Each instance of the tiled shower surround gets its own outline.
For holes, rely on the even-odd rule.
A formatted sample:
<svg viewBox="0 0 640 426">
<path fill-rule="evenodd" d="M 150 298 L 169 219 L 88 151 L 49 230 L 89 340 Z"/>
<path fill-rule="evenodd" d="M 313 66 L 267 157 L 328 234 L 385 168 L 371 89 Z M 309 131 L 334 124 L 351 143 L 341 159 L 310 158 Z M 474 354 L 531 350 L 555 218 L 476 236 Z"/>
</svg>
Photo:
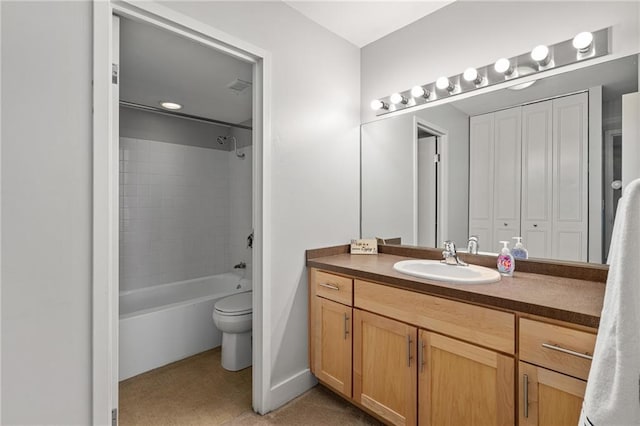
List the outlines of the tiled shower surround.
<svg viewBox="0 0 640 426">
<path fill-rule="evenodd" d="M 223 273 L 231 270 L 234 264 L 251 261 L 251 251 L 246 248 L 246 238 L 251 231 L 251 147 L 242 148 L 246 158 L 240 160 L 233 152 L 124 137 L 120 139 L 120 292 Z"/>
</svg>

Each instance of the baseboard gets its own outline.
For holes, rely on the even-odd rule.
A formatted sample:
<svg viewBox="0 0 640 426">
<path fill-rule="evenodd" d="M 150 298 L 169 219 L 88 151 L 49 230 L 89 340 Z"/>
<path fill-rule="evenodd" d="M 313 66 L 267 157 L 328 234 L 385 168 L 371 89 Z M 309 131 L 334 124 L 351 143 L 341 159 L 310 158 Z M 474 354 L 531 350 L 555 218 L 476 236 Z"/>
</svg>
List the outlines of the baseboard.
<svg viewBox="0 0 640 426">
<path fill-rule="evenodd" d="M 271 388 L 269 400 L 270 402 L 270 410 L 274 410 L 280 407 L 313 387 L 317 384 L 316 378 L 311 374 L 310 369 L 306 369 L 277 384 Z"/>
</svg>

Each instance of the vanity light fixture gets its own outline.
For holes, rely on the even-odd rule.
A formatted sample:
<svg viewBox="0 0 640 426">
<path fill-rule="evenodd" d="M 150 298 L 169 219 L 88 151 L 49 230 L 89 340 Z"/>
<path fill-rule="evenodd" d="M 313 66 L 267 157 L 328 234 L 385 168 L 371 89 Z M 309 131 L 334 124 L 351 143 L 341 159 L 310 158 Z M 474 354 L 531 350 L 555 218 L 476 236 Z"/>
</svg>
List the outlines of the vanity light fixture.
<svg viewBox="0 0 640 426">
<path fill-rule="evenodd" d="M 590 32 L 581 32 L 574 37 L 572 43 L 573 47 L 578 50 L 579 53 L 584 53 L 588 52 L 591 48 L 593 44 L 593 34 Z"/>
<path fill-rule="evenodd" d="M 411 90 L 411 96 L 414 98 L 422 98 L 420 97 L 427 99 L 430 97 L 430 91 L 426 89 L 421 86 L 414 86 Z"/>
<path fill-rule="evenodd" d="M 548 70 L 575 64 L 595 58 L 610 54 L 611 38 L 611 27 L 591 32 L 582 32 L 572 38 L 549 45 L 538 45 L 533 50 L 516 56 L 499 58 L 495 63 L 475 68 L 469 68 L 459 74 L 448 76 L 443 76 L 432 82 L 415 86 L 409 89 L 376 99 L 371 102 L 371 106 L 377 116 L 410 108 L 417 108 L 429 103 L 443 101 L 449 97 L 470 92 L 484 87 L 511 82 L 508 89 L 515 90 L 521 90 L 535 84 L 535 80 L 530 77 L 524 83 L 520 78 L 546 72 Z"/>
<path fill-rule="evenodd" d="M 376 100 L 371 101 L 370 105 L 371 109 L 375 111 L 382 110 L 387 110 L 389 109 L 389 105 L 382 101 L 378 99 L 374 99 Z"/>
<path fill-rule="evenodd" d="M 390 96 L 390 102 L 396 105 L 401 104 L 407 104 L 408 100 L 408 99 L 403 96 L 399 93 L 395 93 Z"/>
<path fill-rule="evenodd" d="M 465 70 L 463 74 L 463 77 L 465 81 L 472 82 L 477 86 L 481 85 L 483 80 L 483 77 L 479 75 L 477 69 L 470 67 Z"/>
<path fill-rule="evenodd" d="M 551 60 L 551 57 L 549 49 L 546 45 L 538 45 L 532 50 L 531 54 L 531 58 L 535 61 L 541 66 L 545 66 L 549 64 Z"/>
<path fill-rule="evenodd" d="M 494 67 L 495 71 L 506 76 L 509 76 L 513 74 L 514 70 L 514 68 L 508 58 L 500 58 L 495 62 Z"/>
<path fill-rule="evenodd" d="M 161 103 L 160 101 L 160 106 L 166 109 L 171 110 L 177 110 L 182 109 L 183 106 L 180 104 L 174 102 L 166 101 L 162 101 Z"/>
<path fill-rule="evenodd" d="M 443 76 L 443 77 L 438 78 L 436 81 L 436 87 L 441 90 L 446 90 L 451 94 L 455 89 L 455 87 L 448 78 Z"/>
</svg>

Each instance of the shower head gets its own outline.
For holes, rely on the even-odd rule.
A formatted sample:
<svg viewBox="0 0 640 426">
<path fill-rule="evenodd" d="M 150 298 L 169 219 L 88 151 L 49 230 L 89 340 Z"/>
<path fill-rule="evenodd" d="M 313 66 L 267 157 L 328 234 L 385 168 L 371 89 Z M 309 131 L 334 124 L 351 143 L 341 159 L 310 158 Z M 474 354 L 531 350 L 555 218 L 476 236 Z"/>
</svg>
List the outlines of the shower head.
<svg viewBox="0 0 640 426">
<path fill-rule="evenodd" d="M 217 142 L 220 144 L 224 144 L 226 142 L 227 136 L 218 136 L 217 138 Z"/>
</svg>

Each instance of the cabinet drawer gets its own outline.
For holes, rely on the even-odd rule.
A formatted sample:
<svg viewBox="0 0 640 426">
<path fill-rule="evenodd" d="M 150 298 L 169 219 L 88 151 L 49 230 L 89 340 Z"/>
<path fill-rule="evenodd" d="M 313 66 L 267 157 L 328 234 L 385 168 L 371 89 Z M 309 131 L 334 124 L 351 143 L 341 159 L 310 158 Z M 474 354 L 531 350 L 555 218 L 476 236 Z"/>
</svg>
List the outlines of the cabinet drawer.
<svg viewBox="0 0 640 426">
<path fill-rule="evenodd" d="M 529 319 L 520 318 L 519 347 L 520 359 L 544 367 L 585 380 L 587 379 L 591 363 L 591 358 L 595 345 L 596 336 L 595 331 L 592 333 L 558 325 Z"/>
<path fill-rule="evenodd" d="M 349 278 L 317 270 L 318 269 L 311 269 L 311 281 L 313 294 L 329 299 L 348 306 L 353 306 L 353 280 Z"/>
<path fill-rule="evenodd" d="M 515 318 L 513 314 L 423 294 L 359 280 L 355 280 L 355 290 L 354 305 L 359 308 L 367 310 L 433 331 L 506 353 L 515 354 Z"/>
</svg>

